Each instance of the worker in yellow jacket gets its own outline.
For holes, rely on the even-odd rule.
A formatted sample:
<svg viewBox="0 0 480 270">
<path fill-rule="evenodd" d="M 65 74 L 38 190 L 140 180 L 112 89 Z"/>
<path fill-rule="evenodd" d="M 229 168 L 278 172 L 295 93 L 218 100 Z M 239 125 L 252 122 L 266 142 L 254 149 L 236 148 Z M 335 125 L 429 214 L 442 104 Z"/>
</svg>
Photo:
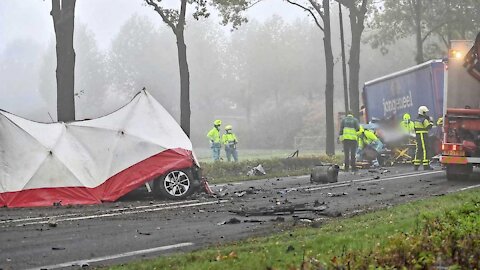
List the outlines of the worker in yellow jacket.
<svg viewBox="0 0 480 270">
<path fill-rule="evenodd" d="M 403 115 L 403 119 L 400 123 L 400 127 L 402 131 L 406 134 L 415 134 L 415 130 L 414 121 L 411 120 L 411 116 L 408 112 Z"/>
<path fill-rule="evenodd" d="M 363 154 L 366 147 L 370 147 L 376 151 L 378 156 L 378 153 L 382 150 L 383 146 L 383 144 L 373 131 L 366 129 L 364 129 L 361 125 L 360 128 L 358 132 L 357 131 L 358 143 L 357 157 L 361 158 Z M 372 160 L 373 166 L 379 166 L 378 160 L 375 156 L 375 159 Z"/>
<path fill-rule="evenodd" d="M 222 135 L 222 140 L 225 147 L 226 156 L 228 161 L 231 161 L 232 155 L 235 162 L 239 161 L 238 160 L 238 158 L 237 145 L 238 141 L 235 134 L 232 131 L 232 126 L 228 124 L 225 128 L 226 133 Z"/>
<path fill-rule="evenodd" d="M 212 156 L 214 161 L 219 161 L 220 159 L 221 139 L 220 131 L 220 127 L 222 123 L 221 120 L 215 120 L 214 122 L 214 126 L 207 134 L 207 136 L 210 142 L 210 146 L 212 150 Z"/>
</svg>

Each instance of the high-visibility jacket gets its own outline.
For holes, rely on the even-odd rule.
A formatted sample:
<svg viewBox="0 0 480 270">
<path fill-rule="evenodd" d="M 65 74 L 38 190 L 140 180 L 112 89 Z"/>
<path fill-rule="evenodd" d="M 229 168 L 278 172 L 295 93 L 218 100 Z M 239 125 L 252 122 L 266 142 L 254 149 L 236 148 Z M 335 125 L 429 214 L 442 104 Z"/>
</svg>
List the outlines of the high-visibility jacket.
<svg viewBox="0 0 480 270">
<path fill-rule="evenodd" d="M 379 140 L 377 136 L 372 131 L 368 130 L 364 130 L 364 132 L 359 135 L 358 138 L 358 147 L 359 149 L 363 149 L 366 145 L 369 145 Z"/>
<path fill-rule="evenodd" d="M 232 146 L 238 143 L 238 141 L 234 133 L 225 133 L 227 134 L 223 134 L 222 139 L 224 145 L 227 146 Z"/>
<path fill-rule="evenodd" d="M 360 126 L 358 121 L 353 115 L 349 114 L 342 120 L 340 130 L 340 141 L 347 140 L 357 141 L 357 133 L 360 129 Z"/>
<path fill-rule="evenodd" d="M 400 126 L 402 130 L 406 133 L 414 133 L 415 131 L 415 126 L 413 121 L 409 120 L 404 120 L 400 122 Z"/>
<path fill-rule="evenodd" d="M 419 115 L 417 118 L 416 120 L 415 118 L 414 125 L 415 133 L 417 134 L 421 134 L 428 133 L 428 129 L 429 130 L 432 128 L 433 124 L 428 116 L 423 115 Z"/>
<path fill-rule="evenodd" d="M 207 136 L 211 142 L 218 144 L 222 143 L 221 142 L 220 138 L 220 134 L 219 130 L 215 127 L 214 126 L 207 134 Z"/>
</svg>

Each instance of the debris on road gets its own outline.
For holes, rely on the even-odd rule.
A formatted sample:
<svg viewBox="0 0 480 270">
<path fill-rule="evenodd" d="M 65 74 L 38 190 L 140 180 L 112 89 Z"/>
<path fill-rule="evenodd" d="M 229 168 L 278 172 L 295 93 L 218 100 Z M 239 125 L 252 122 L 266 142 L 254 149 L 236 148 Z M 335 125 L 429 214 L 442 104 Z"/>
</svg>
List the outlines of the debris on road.
<svg viewBox="0 0 480 270">
<path fill-rule="evenodd" d="M 282 206 L 266 207 L 262 207 L 254 209 L 250 209 L 232 210 L 230 212 L 243 216 L 259 216 L 278 215 L 293 214 L 297 212 L 320 212 L 325 210 L 328 206 L 323 205 L 315 207 L 306 207 L 305 204 L 299 204 L 295 205 Z"/>
<path fill-rule="evenodd" d="M 241 220 L 238 219 L 234 217 L 234 218 L 229 219 L 229 220 L 218 223 L 216 224 L 219 225 L 233 224 L 237 224 L 241 223 Z"/>
<path fill-rule="evenodd" d="M 136 232 L 141 235 L 150 235 L 153 233 L 149 232 L 142 232 L 137 229 Z"/>
<path fill-rule="evenodd" d="M 242 197 L 248 192 L 244 191 L 240 191 L 242 192 L 235 192 L 234 194 L 238 197 Z"/>
<path fill-rule="evenodd" d="M 327 196 L 330 197 L 336 197 L 345 196 L 349 194 L 345 192 L 344 192 L 342 193 L 327 193 Z"/>
<path fill-rule="evenodd" d="M 51 217 L 50 219 L 49 217 L 47 224 L 48 222 L 48 226 L 54 228 L 52 227 L 57 227 L 58 224 L 56 219 L 55 217 Z"/>
<path fill-rule="evenodd" d="M 61 250 L 65 250 L 65 248 L 63 247 L 52 247 L 51 249 L 56 251 Z"/>
<path fill-rule="evenodd" d="M 357 190 L 360 191 L 366 191 L 367 189 L 362 187 L 358 187 Z"/>
<path fill-rule="evenodd" d="M 261 164 L 260 164 L 255 167 L 254 167 L 247 172 L 247 176 L 264 175 L 266 175 L 266 171 L 265 170 Z"/>
<path fill-rule="evenodd" d="M 340 168 L 338 165 L 334 164 L 320 164 L 322 165 L 318 165 L 313 168 L 310 177 L 310 182 L 313 183 L 331 183 L 338 182 L 338 176 Z"/>
</svg>

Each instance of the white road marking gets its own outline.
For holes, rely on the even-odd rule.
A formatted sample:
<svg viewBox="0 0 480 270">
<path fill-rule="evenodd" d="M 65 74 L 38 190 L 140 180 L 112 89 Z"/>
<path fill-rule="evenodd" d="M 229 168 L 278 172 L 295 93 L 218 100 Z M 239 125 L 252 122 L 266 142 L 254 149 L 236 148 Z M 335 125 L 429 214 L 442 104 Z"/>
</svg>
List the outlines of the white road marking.
<svg viewBox="0 0 480 270">
<path fill-rule="evenodd" d="M 360 179 L 349 181 L 343 182 L 336 184 L 329 184 L 311 188 L 307 188 L 304 190 L 308 191 L 312 191 L 325 189 L 332 188 L 347 186 L 352 184 L 353 183 L 369 183 L 387 181 L 406 177 L 417 176 L 431 175 L 432 174 L 445 173 L 442 171 L 435 171 L 431 172 L 415 173 L 409 174 L 399 175 L 386 178 L 377 179 L 367 178 Z"/>
<path fill-rule="evenodd" d="M 181 243 L 153 248 L 122 253 L 89 259 L 72 261 L 54 265 L 42 266 L 43 267 L 32 268 L 28 270 L 49 269 L 55 269 L 71 267 L 76 267 L 92 263 L 110 260 L 133 256 L 146 254 L 173 249 L 191 246 L 195 244 L 190 242 Z"/>
<path fill-rule="evenodd" d="M 186 203 L 198 202 L 198 200 L 189 200 L 185 201 L 173 202 L 166 203 L 147 205 L 138 206 L 134 207 L 128 207 L 112 209 L 108 209 L 100 212 L 104 213 L 115 212 L 119 212 L 128 210 L 137 209 L 152 208 L 160 206 L 174 205 Z M 66 214 L 53 216 L 38 217 L 32 218 L 25 218 L 15 219 L 0 221 L 0 224 L 14 223 L 19 222 L 30 221 L 46 219 L 53 218 L 59 218 L 77 216 L 82 214 L 80 213 L 74 213 L 70 214 Z"/>
<path fill-rule="evenodd" d="M 476 188 L 480 188 L 480 184 L 476 184 L 478 185 L 474 185 L 466 187 L 459 189 L 456 191 L 455 192 L 468 190 L 471 189 Z"/>
<path fill-rule="evenodd" d="M 144 213 L 160 211 L 165 210 L 185 208 L 199 206 L 215 204 L 228 202 L 228 200 L 221 200 L 217 201 L 210 201 L 198 203 L 194 203 L 181 205 L 176 205 L 157 208 L 146 209 L 133 211 L 129 211 L 113 213 L 108 213 L 95 215 L 81 216 L 69 218 L 59 219 L 56 220 L 57 223 L 61 222 L 70 221 L 74 221 L 100 218 L 118 216 L 123 215 Z M 19 224 L 15 225 L 18 227 L 25 226 L 29 225 L 44 224 L 48 223 L 48 220 L 42 220 L 44 221 L 39 221 Z"/>
</svg>

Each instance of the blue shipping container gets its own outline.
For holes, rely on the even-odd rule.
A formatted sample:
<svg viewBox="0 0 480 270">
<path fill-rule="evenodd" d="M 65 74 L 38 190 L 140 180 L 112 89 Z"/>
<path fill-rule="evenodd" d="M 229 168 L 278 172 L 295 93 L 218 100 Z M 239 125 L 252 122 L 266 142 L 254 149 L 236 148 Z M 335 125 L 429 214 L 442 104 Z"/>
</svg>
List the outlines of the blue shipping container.
<svg viewBox="0 0 480 270">
<path fill-rule="evenodd" d="M 437 119 L 443 115 L 444 75 L 444 64 L 439 60 L 433 60 L 377 79 L 365 83 L 363 91 L 363 98 L 366 109 L 367 123 L 373 119 L 371 118 L 384 119 L 394 116 L 400 120 L 404 113 L 409 113 L 413 119 L 417 117 L 419 107 L 423 105 L 427 106 L 430 111 L 429 115 Z"/>
</svg>

